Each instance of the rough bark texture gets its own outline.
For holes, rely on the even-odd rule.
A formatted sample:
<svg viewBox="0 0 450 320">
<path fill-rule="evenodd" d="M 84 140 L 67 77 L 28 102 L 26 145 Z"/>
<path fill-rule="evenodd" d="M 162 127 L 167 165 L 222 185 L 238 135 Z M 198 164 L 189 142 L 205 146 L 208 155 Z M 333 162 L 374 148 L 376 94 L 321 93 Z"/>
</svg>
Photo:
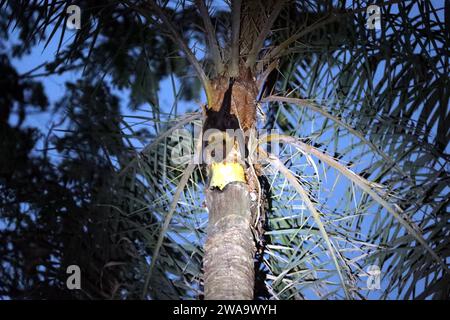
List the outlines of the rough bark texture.
<svg viewBox="0 0 450 320">
<path fill-rule="evenodd" d="M 213 190 L 207 190 L 207 204 L 209 211 L 209 221 L 207 231 L 207 240 L 205 246 L 204 269 L 204 283 L 205 299 L 214 300 L 224 299 L 222 300 L 253 299 L 254 291 L 254 263 L 255 245 L 250 225 L 251 221 L 250 198 L 247 185 L 242 183 L 230 183 L 223 191 Z"/>
<path fill-rule="evenodd" d="M 205 245 L 204 268 L 204 287 L 205 299 L 222 299 L 226 300 L 247 299 L 253 299 L 255 274 L 254 269 L 255 243 L 251 227 L 252 215 L 252 209 L 249 192 L 252 189 L 246 178 L 246 183 L 238 182 L 229 183 L 223 190 L 218 190 L 214 184 L 206 189 L 207 204 L 209 211 L 209 221 L 207 231 L 207 240 Z M 256 98 L 257 90 L 255 81 L 249 69 L 241 68 L 238 77 L 232 78 L 222 76 L 212 80 L 212 98 L 205 113 L 204 133 L 209 129 L 216 129 L 224 132 L 228 129 L 243 129 L 244 133 L 251 129 L 255 128 L 256 114 Z M 214 160 L 224 163 L 236 163 L 239 159 L 226 156 L 219 160 Z"/>
<path fill-rule="evenodd" d="M 225 77 L 219 77 L 212 80 L 212 87 L 213 91 L 211 105 L 209 107 L 210 111 L 217 112 L 224 108 L 224 103 L 229 104 L 230 110 L 230 114 L 237 117 L 244 132 L 251 128 L 255 125 L 256 117 L 256 101 L 257 91 L 256 83 L 250 71 L 246 69 L 240 69 L 240 76 L 234 80 L 234 82 L 230 89 L 230 79 Z M 226 98 L 227 93 L 230 93 L 230 98 Z M 227 129 L 237 129 L 235 128 L 224 128 Z"/>
</svg>

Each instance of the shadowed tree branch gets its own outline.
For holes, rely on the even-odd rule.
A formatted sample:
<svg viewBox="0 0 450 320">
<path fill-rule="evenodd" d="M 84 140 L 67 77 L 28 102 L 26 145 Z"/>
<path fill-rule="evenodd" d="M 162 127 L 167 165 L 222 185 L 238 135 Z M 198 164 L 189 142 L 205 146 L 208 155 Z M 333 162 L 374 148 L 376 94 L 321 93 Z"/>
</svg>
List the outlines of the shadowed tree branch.
<svg viewBox="0 0 450 320">
<path fill-rule="evenodd" d="M 206 7 L 205 0 L 196 0 L 196 3 L 199 8 L 200 13 L 203 20 L 204 25 L 206 32 L 207 40 L 211 51 L 211 55 L 213 59 L 216 71 L 218 74 L 222 74 L 224 70 L 223 60 L 222 59 L 219 46 L 216 38 L 216 34 L 213 26 L 211 22 L 210 16 L 208 12 L 208 8 Z"/>
<path fill-rule="evenodd" d="M 241 6 L 241 0 L 232 1 L 231 8 L 232 6 L 232 24 L 231 29 L 232 27 L 231 52 L 231 59 L 229 75 L 232 77 L 237 77 L 239 73 L 239 42 L 240 28 Z"/>
</svg>

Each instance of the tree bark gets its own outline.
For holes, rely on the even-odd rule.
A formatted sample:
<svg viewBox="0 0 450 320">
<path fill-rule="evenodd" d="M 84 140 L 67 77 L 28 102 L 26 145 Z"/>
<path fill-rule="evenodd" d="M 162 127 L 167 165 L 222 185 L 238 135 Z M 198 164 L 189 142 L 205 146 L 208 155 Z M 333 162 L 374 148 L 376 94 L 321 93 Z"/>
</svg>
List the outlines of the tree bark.
<svg viewBox="0 0 450 320">
<path fill-rule="evenodd" d="M 210 164 L 210 184 L 206 191 L 206 199 L 209 212 L 209 218 L 203 263 L 204 271 L 204 289 L 205 299 L 214 300 L 220 299 L 227 300 L 253 300 L 255 280 L 254 259 L 256 250 L 251 225 L 254 208 L 250 199 L 249 190 L 253 190 L 247 178 L 238 176 L 235 167 L 246 154 L 241 152 L 241 147 L 233 144 L 233 151 L 223 153 L 223 159 L 216 160 L 216 166 Z M 256 115 L 256 102 L 257 88 L 250 69 L 241 68 L 237 78 L 222 76 L 212 80 L 213 93 L 210 106 L 205 112 L 204 132 L 210 129 L 214 129 L 224 132 L 229 129 L 242 130 L 244 134 L 255 127 Z M 223 169 L 224 165 L 227 169 L 225 173 L 217 171 Z M 242 169 L 246 170 L 245 165 L 241 163 Z M 223 175 L 215 175 L 213 170 L 218 173 Z M 226 142 L 226 134 L 223 142 Z"/>
<path fill-rule="evenodd" d="M 212 300 L 252 300 L 254 295 L 254 263 L 255 245 L 251 229 L 251 222 L 250 197 L 247 184 L 242 183 L 230 183 L 222 190 L 207 190 L 206 193 L 209 218 L 205 248 L 204 265 L 204 287 L 205 299 Z"/>
</svg>

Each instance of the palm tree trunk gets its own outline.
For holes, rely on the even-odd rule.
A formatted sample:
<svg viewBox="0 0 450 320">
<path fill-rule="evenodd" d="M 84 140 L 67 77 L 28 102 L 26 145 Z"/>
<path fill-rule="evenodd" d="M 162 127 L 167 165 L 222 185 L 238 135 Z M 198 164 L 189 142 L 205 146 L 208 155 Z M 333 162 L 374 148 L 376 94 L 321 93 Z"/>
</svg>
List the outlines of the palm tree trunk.
<svg viewBox="0 0 450 320">
<path fill-rule="evenodd" d="M 231 300 L 244 299 L 248 300 L 253 299 L 255 281 L 254 258 L 256 250 L 251 226 L 253 206 L 250 197 L 249 190 L 254 190 L 246 180 L 243 163 L 237 163 L 245 153 L 240 152 L 241 148 L 232 143 L 233 149 L 224 153 L 222 159 L 210 168 L 210 185 L 206 192 L 207 205 L 209 212 L 209 218 L 203 263 L 204 271 L 204 287 L 205 299 L 218 299 Z M 241 69 L 238 78 L 218 77 L 212 81 L 214 90 L 209 108 L 206 112 L 206 118 L 203 130 L 214 129 L 224 132 L 229 129 L 242 130 L 244 134 L 250 129 L 255 127 L 256 113 L 256 106 L 255 102 L 257 91 L 255 82 L 250 70 Z M 231 137 L 225 134 L 224 142 Z"/>
<path fill-rule="evenodd" d="M 207 231 L 207 238 L 205 246 L 204 269 L 204 285 L 205 299 L 212 300 L 236 300 L 240 299 L 251 300 L 254 294 L 254 263 L 255 245 L 251 229 L 251 221 L 250 198 L 247 185 L 243 183 L 231 183 L 223 190 L 207 190 L 206 196 L 209 213 L 209 221 Z"/>
</svg>

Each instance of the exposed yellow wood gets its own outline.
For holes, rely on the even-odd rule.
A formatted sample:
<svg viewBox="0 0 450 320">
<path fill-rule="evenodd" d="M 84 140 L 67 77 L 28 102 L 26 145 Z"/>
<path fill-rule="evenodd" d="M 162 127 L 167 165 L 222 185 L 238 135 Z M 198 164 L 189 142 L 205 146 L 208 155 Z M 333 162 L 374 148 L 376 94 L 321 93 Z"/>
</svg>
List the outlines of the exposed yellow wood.
<svg viewBox="0 0 450 320">
<path fill-rule="evenodd" d="M 241 182 L 246 183 L 244 169 L 242 165 L 238 163 L 226 163 L 222 162 L 220 163 L 212 163 L 211 168 L 211 177 L 210 188 L 216 187 L 222 190 L 228 184 L 232 182 Z"/>
</svg>

